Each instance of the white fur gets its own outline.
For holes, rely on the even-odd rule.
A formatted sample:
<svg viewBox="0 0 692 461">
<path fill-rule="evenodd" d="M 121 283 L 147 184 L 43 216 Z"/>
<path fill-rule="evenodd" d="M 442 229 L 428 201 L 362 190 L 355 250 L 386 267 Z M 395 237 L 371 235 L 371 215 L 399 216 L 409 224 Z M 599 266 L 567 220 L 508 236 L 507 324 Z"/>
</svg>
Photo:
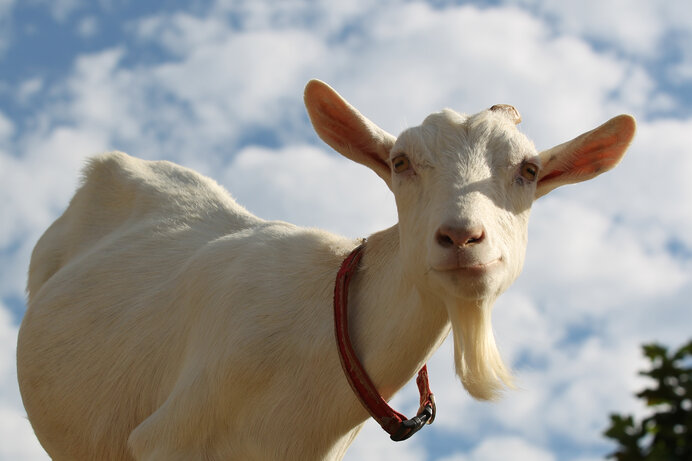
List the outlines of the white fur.
<svg viewBox="0 0 692 461">
<path fill-rule="evenodd" d="M 301 460 L 340 459 L 368 416 L 353 394 L 341 370 L 333 330 L 332 298 L 334 278 L 341 262 L 357 242 L 319 230 L 261 220 L 243 209 L 215 182 L 169 162 L 145 162 L 117 152 L 93 158 L 85 168 L 84 181 L 63 215 L 43 234 L 32 255 L 28 284 L 29 300 L 18 343 L 18 376 L 27 414 L 43 446 L 55 460 Z M 466 389 L 477 398 L 489 399 L 512 380 L 495 347 L 490 321 L 492 303 L 519 275 L 524 257 L 529 209 L 534 199 L 559 185 L 590 178 L 619 162 L 634 132 L 634 119 L 623 115 L 572 141 L 540 154 L 516 128 L 512 110 L 489 110 L 470 117 L 448 110 L 429 116 L 422 125 L 405 131 L 397 140 L 372 124 L 323 83 L 313 80 L 306 88 L 306 106 L 319 135 L 342 154 L 372 168 L 393 189 L 399 213 L 398 225 L 368 237 L 363 263 L 352 284 L 349 308 L 352 338 L 356 351 L 384 398 L 390 398 L 432 354 L 452 328 L 454 335 L 456 369 Z M 391 170 L 391 161 L 405 152 L 411 167 L 398 173 Z M 535 181 L 521 177 L 525 161 L 542 168 Z"/>
</svg>

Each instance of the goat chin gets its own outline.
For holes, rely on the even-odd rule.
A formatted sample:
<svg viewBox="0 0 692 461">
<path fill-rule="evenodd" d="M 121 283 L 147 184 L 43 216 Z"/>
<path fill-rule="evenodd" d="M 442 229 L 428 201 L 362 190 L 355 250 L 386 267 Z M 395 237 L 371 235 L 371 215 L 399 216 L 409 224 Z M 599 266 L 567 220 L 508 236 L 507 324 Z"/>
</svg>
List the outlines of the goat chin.
<svg viewBox="0 0 692 461">
<path fill-rule="evenodd" d="M 448 314 L 451 322 L 454 341 L 454 352 L 455 370 L 466 390 L 475 398 L 481 400 L 496 400 L 505 388 L 514 388 L 512 375 L 502 360 L 496 345 L 491 323 L 491 315 L 492 303 L 475 304 L 451 305 L 447 306 Z"/>
</svg>

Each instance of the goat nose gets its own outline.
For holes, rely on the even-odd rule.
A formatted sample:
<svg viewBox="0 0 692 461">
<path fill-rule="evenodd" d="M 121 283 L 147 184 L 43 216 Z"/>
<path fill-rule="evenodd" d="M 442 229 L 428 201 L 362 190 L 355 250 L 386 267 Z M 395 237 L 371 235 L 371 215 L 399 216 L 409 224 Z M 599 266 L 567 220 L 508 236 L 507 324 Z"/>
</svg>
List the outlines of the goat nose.
<svg viewBox="0 0 692 461">
<path fill-rule="evenodd" d="M 437 231 L 435 236 L 437 244 L 444 248 L 457 247 L 465 247 L 480 243 L 485 239 L 485 233 L 483 227 L 479 225 L 475 226 L 464 226 L 442 225 Z"/>
</svg>

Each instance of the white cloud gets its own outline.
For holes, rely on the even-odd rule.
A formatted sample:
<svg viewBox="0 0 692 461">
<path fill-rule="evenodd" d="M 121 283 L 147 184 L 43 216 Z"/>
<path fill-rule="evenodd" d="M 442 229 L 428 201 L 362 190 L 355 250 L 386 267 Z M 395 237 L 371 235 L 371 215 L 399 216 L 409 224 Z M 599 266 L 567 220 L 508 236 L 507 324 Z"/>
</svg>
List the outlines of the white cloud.
<svg viewBox="0 0 692 461">
<path fill-rule="evenodd" d="M 61 23 L 66 21 L 73 13 L 84 6 L 83 0 L 33 0 L 34 3 L 47 7 L 50 11 L 51 14 L 56 21 Z"/>
<path fill-rule="evenodd" d="M 603 41 L 629 52 L 649 55 L 657 51 L 665 30 L 661 9 L 654 3 L 641 0 L 635 2 L 624 0 L 589 0 L 578 2 L 562 2 L 555 0 L 542 1 L 534 0 L 511 0 L 506 3 L 526 5 L 534 9 L 553 23 L 555 29 L 587 37 L 594 40 Z"/>
<path fill-rule="evenodd" d="M 242 204 L 251 210 L 262 210 L 262 218 L 289 220 L 300 225 L 325 228 L 354 237 L 363 237 L 373 232 L 393 225 L 397 220 L 393 196 L 382 180 L 367 168 L 337 155 L 309 146 L 296 146 L 277 150 L 254 147 L 245 148 L 235 158 L 224 175 L 223 183 Z"/>
<path fill-rule="evenodd" d="M 332 22 L 332 32 L 341 31 L 347 37 L 339 42 L 319 27 L 308 30 L 298 19 L 280 21 L 281 13 L 260 2 L 252 2 L 252 7 L 244 3 L 245 13 L 236 12 L 235 21 L 254 24 L 236 30 L 225 24 L 221 13 L 208 17 L 177 14 L 152 17 L 139 22 L 136 30 L 141 40 L 159 43 L 183 59 L 152 69 L 159 84 L 174 95 L 191 104 L 205 127 L 215 127 L 225 118 L 256 122 L 275 116 L 273 102 L 295 98 L 309 77 L 319 77 L 331 83 L 369 117 L 396 134 L 409 123 L 418 123 L 429 112 L 449 106 L 461 111 L 474 112 L 499 102 L 513 103 L 519 108 L 535 133 L 554 133 L 560 142 L 580 128 L 605 118 L 603 100 L 636 74 L 638 82 L 646 82 L 648 74 L 612 56 L 601 55 L 579 39 L 555 34 L 547 25 L 520 9 L 500 9 L 480 10 L 470 6 L 437 10 L 420 3 L 406 3 L 348 12 L 341 17 L 329 9 L 317 7 L 310 11 L 311 25 Z M 634 106 L 638 100 L 627 103 L 630 93 L 622 91 L 623 105 Z"/>
<path fill-rule="evenodd" d="M 65 208 L 78 183 L 78 173 L 84 158 L 88 155 L 103 149 L 103 139 L 96 134 L 63 127 L 52 130 L 26 142 L 25 148 L 27 153 L 21 157 L 0 152 L 0 183 L 4 184 L 0 189 L 0 203 L 5 204 L 0 209 L 0 248 L 13 248 L 3 256 L 5 269 L 0 280 L 0 295 L 22 297 L 31 249 L 40 235 L 48 226 Z"/>
<path fill-rule="evenodd" d="M 98 19 L 94 16 L 88 16 L 81 19 L 77 27 L 77 31 L 80 36 L 84 38 L 92 38 L 98 33 L 99 29 L 99 23 Z"/>
<path fill-rule="evenodd" d="M 10 137 L 14 134 L 15 130 L 15 126 L 13 122 L 4 114 L 0 110 L 0 146 L 8 142 Z"/>
<path fill-rule="evenodd" d="M 520 290 L 521 284 L 502 296 L 496 304 L 493 314 L 493 322 L 497 336 L 498 343 L 502 350 L 503 356 L 508 363 L 515 363 L 521 360 L 532 362 L 540 362 L 545 359 L 546 351 L 550 351 L 561 338 L 564 333 L 551 324 L 551 318 L 541 309 L 536 304 L 528 292 Z"/>
<path fill-rule="evenodd" d="M 44 84 L 43 79 L 39 77 L 35 77 L 24 81 L 20 84 L 16 95 L 17 99 L 22 103 L 26 103 L 28 99 L 32 98 L 34 96 L 43 88 Z"/>
<path fill-rule="evenodd" d="M 9 14 L 13 6 L 14 6 L 15 0 L 0 0 L 0 20 L 4 20 Z"/>
<path fill-rule="evenodd" d="M 632 410 L 637 409 L 632 403 L 632 394 L 644 381 L 635 374 L 644 364 L 639 350 L 628 340 L 614 346 L 599 339 L 593 338 L 576 347 L 564 347 L 553 355 L 555 362 L 551 363 L 549 369 L 541 373 L 550 387 L 545 389 L 547 397 L 541 415 L 543 422 L 551 432 L 571 440 L 578 445 L 595 444 L 599 439 L 608 422 L 607 416 L 610 412 L 623 409 Z"/>
<path fill-rule="evenodd" d="M 127 90 L 136 92 L 131 72 L 118 67 L 125 53 L 122 48 L 114 48 L 93 54 L 79 56 L 75 63 L 73 75 L 69 79 L 65 87 L 69 101 L 68 110 L 72 123 L 80 123 L 82 129 L 101 129 L 105 132 L 111 132 L 113 136 L 126 136 L 137 132 L 136 126 L 138 121 L 132 106 L 138 101 L 138 94 L 133 94 Z"/>
<path fill-rule="evenodd" d="M 476 112 L 497 103 L 512 103 L 524 116 L 524 129 L 538 144 L 546 147 L 550 134 L 555 144 L 577 135 L 582 129 L 604 121 L 607 116 L 603 101 L 609 99 L 626 78 L 630 69 L 628 64 L 613 56 L 599 54 L 586 43 L 576 38 L 553 33 L 547 25 L 524 11 L 511 8 L 480 10 L 469 6 L 439 10 L 417 3 L 408 3 L 381 15 L 372 17 L 363 25 L 364 35 L 347 43 L 343 49 L 331 49 L 336 63 L 345 63 L 329 73 L 335 86 L 347 96 L 369 117 L 395 133 L 409 123 L 416 124 L 428 113 L 447 106 L 463 112 Z M 631 106 L 625 99 L 621 105 Z"/>
<path fill-rule="evenodd" d="M 560 293 L 574 300 L 576 295 L 583 306 L 580 314 L 636 300 L 644 296 L 651 298 L 673 292 L 691 279 L 689 275 L 664 248 L 661 242 L 651 242 L 635 228 L 618 223 L 615 216 L 603 213 L 584 204 L 564 198 L 547 197 L 534 209 L 526 267 L 531 275 L 530 283 L 536 295 Z M 589 188 L 588 184 L 574 187 Z M 568 300 L 565 305 L 572 305 Z"/>
<path fill-rule="evenodd" d="M 443 458 L 442 461 L 495 461 L 518 460 L 545 461 L 553 461 L 556 459 L 552 454 L 517 437 L 490 437 L 480 442 L 469 454 L 458 454 Z"/>
<path fill-rule="evenodd" d="M 525 6 L 557 33 L 571 35 L 587 41 L 602 54 L 624 55 L 639 66 L 645 66 L 650 72 L 659 74 L 658 78 L 652 82 L 657 93 L 645 101 L 647 107 L 638 108 L 641 113 L 650 113 L 674 111 L 689 113 L 687 98 L 682 97 L 667 85 L 667 81 L 684 85 L 689 81 L 689 69 L 692 65 L 692 5 L 684 0 L 674 0 L 663 2 L 616 0 L 590 0 L 578 2 L 563 2 L 555 0 L 504 0 L 504 4 Z M 640 99 L 643 94 L 634 88 L 622 87 L 635 99 Z M 632 75 L 640 82 L 639 70 L 631 70 Z"/>
<path fill-rule="evenodd" d="M 220 18 L 215 16 L 204 18 L 197 17 L 186 13 L 179 12 L 171 15 L 161 15 L 151 16 L 140 20 L 134 25 L 133 29 L 137 37 L 144 42 L 156 42 L 163 46 L 166 50 L 179 56 L 185 56 L 192 52 L 198 47 L 225 40 L 231 35 L 228 25 Z"/>
<path fill-rule="evenodd" d="M 683 62 L 672 68 L 670 73 L 672 78 L 678 83 L 683 83 L 686 81 L 692 81 L 692 62 Z"/>
<path fill-rule="evenodd" d="M 227 135 L 229 131 L 237 135 L 239 129 L 229 123 L 252 124 L 275 127 L 280 132 L 284 131 L 276 122 L 284 122 L 284 105 L 290 100 L 293 108 L 298 107 L 304 85 L 308 78 L 307 68 L 324 54 L 324 46 L 303 31 L 278 32 L 270 31 L 260 31 L 228 36 L 221 41 L 208 43 L 195 49 L 183 61 L 164 64 L 152 70 L 153 83 L 168 92 L 184 104 L 188 105 L 195 128 L 216 139 Z"/>
<path fill-rule="evenodd" d="M 357 0 L 336 3 L 329 0 L 289 0 L 278 3 L 270 1 L 240 0 L 229 2 L 222 0 L 217 0 L 208 15 L 212 17 L 223 17 L 238 30 L 248 30 L 267 29 L 272 30 L 292 28 L 309 29 L 318 35 L 332 42 L 337 42 L 349 38 L 346 36 L 358 29 L 361 22 L 369 17 L 384 14 L 400 6 L 400 2 L 379 2 L 375 3 L 364 0 Z"/>
<path fill-rule="evenodd" d="M 692 235 L 686 230 L 692 228 L 692 209 L 683 205 L 692 198 L 692 182 L 688 180 L 692 171 L 692 158 L 689 154 L 689 134 L 692 129 L 692 119 L 660 119 L 652 122 L 642 121 L 639 125 L 637 134 L 630 152 L 616 172 L 621 176 L 618 187 L 612 184 L 604 191 L 609 195 L 607 201 L 601 200 L 611 212 L 620 214 L 636 223 L 644 238 L 649 239 L 655 244 L 658 235 L 651 230 L 658 228 L 684 242 L 688 249 L 692 249 Z"/>
</svg>

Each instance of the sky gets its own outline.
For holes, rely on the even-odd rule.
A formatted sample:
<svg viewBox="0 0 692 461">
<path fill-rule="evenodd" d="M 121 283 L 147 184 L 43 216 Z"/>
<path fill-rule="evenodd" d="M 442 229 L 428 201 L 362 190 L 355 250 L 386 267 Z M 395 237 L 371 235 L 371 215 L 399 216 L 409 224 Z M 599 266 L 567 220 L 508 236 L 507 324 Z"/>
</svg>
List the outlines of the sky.
<svg viewBox="0 0 692 461">
<path fill-rule="evenodd" d="M 692 337 L 692 3 L 681 0 L 590 0 L 566 2 L 546 0 L 446 1 L 213 0 L 137 2 L 133 0 L 0 0 L 0 447 L 0 460 L 47 460 L 27 422 L 16 383 L 15 360 L 17 330 L 25 309 L 25 282 L 31 250 L 43 231 L 62 213 L 74 191 L 86 157 L 117 149 L 142 158 L 171 160 L 210 176 L 225 186 L 238 201 L 258 216 L 324 228 L 349 237 L 363 237 L 397 222 L 393 196 L 377 175 L 329 150 L 312 131 L 302 103 L 303 86 L 311 77 L 326 81 L 369 118 L 394 135 L 445 107 L 472 114 L 498 103 L 513 104 L 524 117 L 520 128 L 541 150 L 562 143 L 622 112 L 633 114 L 639 129 L 627 156 L 615 170 L 592 181 L 559 189 L 535 202 L 531 218 L 526 263 L 521 277 L 496 303 L 493 322 L 500 350 L 515 372 L 519 387 L 495 403 L 474 402 L 454 376 L 451 344 L 448 340 L 429 362 L 431 386 L 438 403 L 438 419 L 407 442 L 395 443 L 370 421 L 347 453 L 346 460 L 475 461 L 592 461 L 604 459 L 615 447 L 602 436 L 612 412 L 646 414 L 633 394 L 648 383 L 637 371 L 646 367 L 639 345 L 654 341 L 675 347 Z M 408 414 L 416 412 L 416 389 L 409 385 L 393 399 L 393 406 Z"/>
</svg>

